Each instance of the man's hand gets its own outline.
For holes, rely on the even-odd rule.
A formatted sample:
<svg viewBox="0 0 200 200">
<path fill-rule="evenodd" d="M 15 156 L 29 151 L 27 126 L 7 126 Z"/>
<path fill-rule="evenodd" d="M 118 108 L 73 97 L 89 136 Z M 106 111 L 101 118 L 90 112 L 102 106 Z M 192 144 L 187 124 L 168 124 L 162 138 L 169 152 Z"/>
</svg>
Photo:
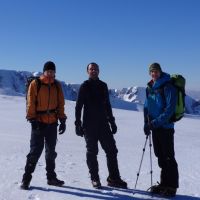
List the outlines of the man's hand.
<svg viewBox="0 0 200 200">
<path fill-rule="evenodd" d="M 33 130 L 39 130 L 39 121 L 38 121 L 35 119 L 31 119 L 27 120 L 31 123 L 31 126 Z"/>
<path fill-rule="evenodd" d="M 79 136 L 83 137 L 84 135 L 84 131 L 82 127 L 83 126 L 77 125 L 75 128 L 76 135 Z"/>
<path fill-rule="evenodd" d="M 82 126 L 82 122 L 80 120 L 76 120 L 75 123 L 75 132 L 77 136 L 79 136 L 83 137 L 84 133 L 83 127 Z"/>
<path fill-rule="evenodd" d="M 144 124 L 144 134 L 147 136 L 151 134 L 151 130 L 149 124 Z"/>
<path fill-rule="evenodd" d="M 61 122 L 59 126 L 59 133 L 60 135 L 64 133 L 66 129 L 66 119 L 60 119 L 60 123 Z"/>
</svg>

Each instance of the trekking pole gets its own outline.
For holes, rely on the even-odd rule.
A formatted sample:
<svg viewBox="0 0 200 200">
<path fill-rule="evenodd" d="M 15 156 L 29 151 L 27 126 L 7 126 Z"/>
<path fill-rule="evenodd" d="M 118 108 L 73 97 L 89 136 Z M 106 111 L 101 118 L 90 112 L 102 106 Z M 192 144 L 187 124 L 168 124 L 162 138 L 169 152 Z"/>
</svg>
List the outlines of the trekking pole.
<svg viewBox="0 0 200 200">
<path fill-rule="evenodd" d="M 151 133 L 149 136 L 149 141 L 150 155 L 150 167 L 151 181 L 151 188 L 152 186 L 153 180 L 153 176 L 152 163 L 152 153 L 151 149 L 152 145 L 151 138 Z"/>
<path fill-rule="evenodd" d="M 152 131 L 150 131 L 149 139 L 149 143 L 150 155 L 150 167 L 151 181 L 151 188 L 152 186 L 153 180 L 152 173 L 153 175 L 152 164 L 152 157 L 151 146 L 152 148 L 151 135 Z M 150 123 L 150 119 L 149 115 L 147 115 L 148 123 L 149 125 Z"/>
<path fill-rule="evenodd" d="M 148 138 L 148 134 L 146 137 L 145 143 L 143 149 L 142 157 L 140 162 L 139 169 L 137 173 L 137 177 L 135 185 L 135 189 L 136 189 L 137 183 L 138 181 L 141 168 L 143 159 L 146 146 Z"/>
</svg>

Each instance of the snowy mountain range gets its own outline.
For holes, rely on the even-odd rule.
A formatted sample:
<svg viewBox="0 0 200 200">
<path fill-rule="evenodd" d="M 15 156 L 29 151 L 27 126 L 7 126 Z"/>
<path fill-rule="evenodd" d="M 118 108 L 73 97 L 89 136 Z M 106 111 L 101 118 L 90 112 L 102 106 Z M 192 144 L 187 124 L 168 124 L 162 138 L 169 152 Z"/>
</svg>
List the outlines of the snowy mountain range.
<svg viewBox="0 0 200 200">
<path fill-rule="evenodd" d="M 120 89 L 109 89 L 110 99 L 113 108 L 116 108 L 128 110 L 133 110 L 142 111 L 145 97 L 145 87 L 140 87 L 134 86 L 136 87 L 131 87 Z M 15 96 L 25 96 L 26 90 L 26 82 L 28 77 L 33 76 L 37 76 L 41 74 L 38 72 L 33 72 L 35 73 L 25 71 L 5 70 L 1 69 L 0 72 L 0 94 Z M 200 92 L 193 93 L 192 91 L 186 91 L 186 94 L 191 94 L 186 96 L 185 100 L 186 102 L 186 114 L 200 115 Z M 59 81 L 61 82 L 65 98 L 65 99 L 74 101 L 76 100 L 80 84 L 74 84 L 66 83 L 63 81 Z"/>
</svg>

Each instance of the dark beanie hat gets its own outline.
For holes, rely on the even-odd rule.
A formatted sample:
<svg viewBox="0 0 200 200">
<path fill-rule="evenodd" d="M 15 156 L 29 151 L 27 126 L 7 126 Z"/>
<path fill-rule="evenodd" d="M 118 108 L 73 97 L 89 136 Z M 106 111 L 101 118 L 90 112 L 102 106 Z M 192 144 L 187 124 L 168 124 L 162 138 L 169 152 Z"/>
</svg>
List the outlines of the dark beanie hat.
<svg viewBox="0 0 200 200">
<path fill-rule="evenodd" d="M 45 63 L 43 68 L 43 72 L 45 72 L 47 70 L 51 70 L 56 71 L 56 67 L 54 63 L 51 61 L 49 61 Z"/>
<path fill-rule="evenodd" d="M 149 67 L 149 73 L 154 70 L 156 70 L 162 72 L 162 70 L 160 66 L 160 64 L 156 63 L 152 63 Z"/>
</svg>

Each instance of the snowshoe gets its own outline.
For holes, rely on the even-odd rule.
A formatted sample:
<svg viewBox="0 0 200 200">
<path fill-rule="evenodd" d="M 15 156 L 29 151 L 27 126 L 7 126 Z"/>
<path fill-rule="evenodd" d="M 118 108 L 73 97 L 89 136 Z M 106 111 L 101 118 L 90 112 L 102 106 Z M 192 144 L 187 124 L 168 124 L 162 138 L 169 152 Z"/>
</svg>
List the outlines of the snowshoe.
<svg viewBox="0 0 200 200">
<path fill-rule="evenodd" d="M 54 179 L 48 179 L 47 182 L 48 185 L 59 186 L 61 186 L 65 184 L 65 182 L 56 178 L 52 178 Z"/>
<path fill-rule="evenodd" d="M 111 187 L 115 187 L 120 188 L 127 189 L 127 183 L 120 178 L 116 179 L 111 179 L 109 176 L 107 179 L 107 185 Z"/>
</svg>

